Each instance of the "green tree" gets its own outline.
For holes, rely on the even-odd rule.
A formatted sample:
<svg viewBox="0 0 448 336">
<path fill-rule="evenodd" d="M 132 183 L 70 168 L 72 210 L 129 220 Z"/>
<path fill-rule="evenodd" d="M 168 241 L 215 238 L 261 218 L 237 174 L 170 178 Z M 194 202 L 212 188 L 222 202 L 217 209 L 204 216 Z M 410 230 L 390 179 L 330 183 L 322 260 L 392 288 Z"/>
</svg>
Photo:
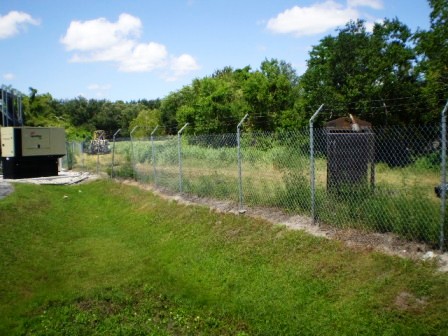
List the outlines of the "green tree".
<svg viewBox="0 0 448 336">
<path fill-rule="evenodd" d="M 298 127 L 301 123 L 301 118 L 299 112 L 295 107 L 300 98 L 299 83 L 299 78 L 290 64 L 284 61 L 279 61 L 275 59 L 262 61 L 260 69 L 266 80 L 262 87 L 266 95 L 265 100 L 267 107 L 265 122 L 265 126 L 260 129 L 272 131 L 276 129 L 283 129 L 291 127 Z M 254 110 L 253 113 L 258 113 L 263 110 Z"/>
<path fill-rule="evenodd" d="M 161 114 L 160 110 L 156 109 L 150 109 L 145 106 L 140 106 L 140 107 L 137 117 L 133 119 L 130 123 L 129 127 L 130 131 L 136 127 L 135 131 L 132 136 L 141 137 L 148 136 L 153 131 L 156 126 L 160 126 L 161 124 L 160 118 Z"/>
<path fill-rule="evenodd" d="M 163 123 L 168 123 L 171 129 L 175 121 L 180 128 L 184 123 L 189 122 L 188 132 L 193 132 L 198 134 L 209 133 L 234 133 L 236 125 L 247 112 L 250 116 L 249 127 L 255 130 L 273 130 L 280 128 L 296 126 L 301 119 L 296 104 L 299 94 L 299 79 L 291 65 L 285 62 L 273 59 L 264 61 L 259 70 L 253 72 L 249 66 L 239 69 L 228 67 L 215 71 L 211 76 L 200 79 L 195 79 L 192 84 L 183 88 L 179 91 L 171 94 L 162 101 L 161 110 L 161 119 Z"/>
<path fill-rule="evenodd" d="M 179 127 L 188 122 L 189 124 L 188 131 L 199 134 L 208 133 L 222 133 L 233 132 L 239 120 L 247 111 L 247 105 L 244 99 L 242 90 L 240 80 L 245 77 L 244 71 L 234 71 L 229 66 L 221 70 L 217 71 L 210 77 L 205 77 L 201 79 L 195 79 L 190 86 L 186 86 L 179 92 L 171 95 L 162 104 L 162 108 L 169 104 L 171 111 L 175 111 L 175 119 Z"/>
<path fill-rule="evenodd" d="M 172 92 L 162 100 L 160 108 L 160 120 L 162 125 L 164 129 L 167 134 L 173 134 L 177 133 L 178 127 L 178 123 L 176 117 L 177 111 L 184 105 L 191 104 L 191 100 L 193 99 L 193 93 L 190 86 L 185 86 L 177 92 Z"/>
<path fill-rule="evenodd" d="M 350 22 L 343 28 L 338 30 L 338 35 L 334 37 L 328 36 L 321 40 L 320 44 L 314 47 L 310 53 L 307 70 L 300 80 L 303 91 L 305 115 L 309 118 L 320 104 L 325 104 L 332 112 L 334 117 L 346 116 L 350 113 L 379 125 L 391 123 L 398 123 L 419 122 L 421 117 L 418 101 L 418 96 L 421 90 L 421 83 L 415 70 L 416 58 L 412 43 L 412 34 L 407 26 L 402 23 L 397 19 L 390 20 L 386 19 L 383 23 L 376 23 L 372 33 L 367 32 L 363 21 Z M 417 101 L 404 106 L 402 100 L 403 96 Z"/>
<path fill-rule="evenodd" d="M 66 100 L 61 101 L 61 105 L 63 106 L 64 112 L 70 119 L 73 125 L 78 127 L 87 126 L 89 121 L 92 117 L 92 112 L 89 108 L 89 101 L 85 98 L 80 96 L 74 99 Z"/>
<path fill-rule="evenodd" d="M 226 133 L 233 132 L 238 122 L 247 111 L 246 105 L 243 99 L 243 94 L 238 82 L 234 80 L 233 72 L 227 75 L 222 74 L 204 78 L 200 80 L 195 80 L 192 85 L 192 89 L 194 93 L 194 98 L 189 107 L 181 109 L 177 117 L 180 122 L 191 122 L 195 132 L 200 133 Z"/>
<path fill-rule="evenodd" d="M 430 19 L 430 28 L 428 31 L 420 30 L 415 35 L 415 39 L 417 44 L 416 48 L 420 58 L 420 69 L 426 84 L 424 92 L 428 99 L 430 110 L 430 115 L 426 118 L 431 119 L 436 119 L 439 115 L 442 108 L 448 98 L 448 4 L 447 0 L 427 0 L 431 8 Z"/>
<path fill-rule="evenodd" d="M 25 121 L 26 119 L 29 126 L 47 126 L 49 121 L 55 114 L 54 104 L 52 96 L 48 93 L 44 94 L 38 94 L 38 90 L 31 87 L 29 88 L 30 92 L 29 99 L 24 103 L 25 109 Z"/>
<path fill-rule="evenodd" d="M 372 72 L 374 81 L 370 88 L 368 96 L 373 100 L 383 105 L 383 109 L 376 108 L 378 105 L 362 107 L 368 112 L 371 119 L 376 125 L 387 124 L 413 123 L 418 124 L 425 121 L 424 116 L 426 107 L 426 103 L 421 95 L 423 82 L 420 81 L 416 66 L 417 59 L 414 44 L 412 43 L 413 35 L 408 27 L 396 18 L 392 20 L 387 19 L 381 24 L 376 24 L 371 37 L 371 44 L 373 48 L 369 68 Z"/>
</svg>

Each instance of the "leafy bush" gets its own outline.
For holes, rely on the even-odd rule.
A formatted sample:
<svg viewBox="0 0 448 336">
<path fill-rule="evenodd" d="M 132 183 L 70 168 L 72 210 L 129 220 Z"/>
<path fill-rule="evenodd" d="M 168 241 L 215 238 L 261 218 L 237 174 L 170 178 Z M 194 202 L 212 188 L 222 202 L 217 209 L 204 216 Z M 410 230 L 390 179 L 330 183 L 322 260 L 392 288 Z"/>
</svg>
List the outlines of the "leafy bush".
<svg viewBox="0 0 448 336">
<path fill-rule="evenodd" d="M 439 152 L 434 152 L 421 157 L 420 157 L 416 159 L 414 164 L 415 168 L 419 169 L 440 170 L 441 164 L 441 156 Z"/>
<path fill-rule="evenodd" d="M 120 165 L 114 166 L 113 175 L 114 178 L 134 178 L 134 174 L 135 174 L 134 170 L 130 162 L 126 162 Z M 108 175 L 112 177 L 112 170 L 109 166 L 106 170 Z"/>
</svg>

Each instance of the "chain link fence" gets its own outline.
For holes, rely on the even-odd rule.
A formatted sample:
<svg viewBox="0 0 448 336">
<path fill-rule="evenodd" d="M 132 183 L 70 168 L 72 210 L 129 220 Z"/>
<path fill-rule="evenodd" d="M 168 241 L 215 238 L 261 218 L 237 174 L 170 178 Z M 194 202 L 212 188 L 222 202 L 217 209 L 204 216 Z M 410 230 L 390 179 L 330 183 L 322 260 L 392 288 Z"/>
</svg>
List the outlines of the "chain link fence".
<svg viewBox="0 0 448 336">
<path fill-rule="evenodd" d="M 323 224 L 344 228 L 352 228 L 374 232 L 390 232 L 406 239 L 427 243 L 433 246 L 447 245 L 444 235 L 446 221 L 441 198 L 436 195 L 435 188 L 441 184 L 441 163 L 442 143 L 440 126 L 402 127 L 370 128 L 361 131 L 333 130 L 326 128 L 314 129 L 310 138 L 310 129 L 276 133 L 262 133 L 242 132 L 239 139 L 237 133 L 213 135 L 152 136 L 148 138 L 118 139 L 109 145 L 114 149 L 107 153 L 85 153 L 85 144 L 69 143 L 66 165 L 76 170 L 83 170 L 115 177 L 133 178 L 143 183 L 148 183 L 165 190 L 230 201 L 240 206 L 259 206 L 281 209 L 293 214 L 300 214 L 312 217 L 316 225 Z"/>
<path fill-rule="evenodd" d="M 415 127 L 399 128 L 386 128 L 372 129 L 365 133 L 339 133 L 319 132 L 316 136 L 316 141 L 319 145 L 316 157 L 316 220 L 340 227 L 347 227 L 379 232 L 391 232 L 405 238 L 429 243 L 435 245 L 439 243 L 441 225 L 440 216 L 440 201 L 433 190 L 440 182 L 440 145 L 439 137 L 440 131 L 438 127 Z"/>
</svg>

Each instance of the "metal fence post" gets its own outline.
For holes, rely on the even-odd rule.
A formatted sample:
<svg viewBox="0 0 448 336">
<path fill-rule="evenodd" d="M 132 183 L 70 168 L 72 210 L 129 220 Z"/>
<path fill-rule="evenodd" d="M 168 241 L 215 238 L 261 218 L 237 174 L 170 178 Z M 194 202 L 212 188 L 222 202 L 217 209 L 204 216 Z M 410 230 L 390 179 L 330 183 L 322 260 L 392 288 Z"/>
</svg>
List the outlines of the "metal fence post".
<svg viewBox="0 0 448 336">
<path fill-rule="evenodd" d="M 182 162 L 181 143 L 181 135 L 183 131 L 188 125 L 188 123 L 186 123 L 178 132 L 178 153 L 179 171 L 179 191 L 181 194 L 183 190 L 182 179 Z"/>
<path fill-rule="evenodd" d="M 114 134 L 113 136 L 113 140 L 112 155 L 112 159 L 111 174 L 111 178 L 113 178 L 114 172 L 114 161 L 115 145 L 115 140 L 116 136 L 121 130 L 122 129 L 118 129 Z"/>
<path fill-rule="evenodd" d="M 239 211 L 243 211 L 243 199 L 242 180 L 241 155 L 240 134 L 240 128 L 243 123 L 248 116 L 248 114 L 246 114 L 237 125 L 237 145 L 238 165 L 238 173 L 239 201 Z"/>
<path fill-rule="evenodd" d="M 324 105 L 325 104 L 322 104 L 309 120 L 310 136 L 310 169 L 311 197 L 311 211 L 312 223 L 315 224 L 315 218 L 316 220 L 315 211 L 315 173 L 314 150 L 314 121 L 316 117 L 317 117 Z"/>
<path fill-rule="evenodd" d="M 73 140 L 72 145 L 72 149 L 73 153 L 72 160 L 72 169 L 73 169 L 76 163 L 75 160 L 76 162 L 75 157 L 76 148 L 76 144 Z"/>
<path fill-rule="evenodd" d="M 136 125 L 131 131 L 130 133 L 131 147 L 131 159 L 132 175 L 135 180 L 135 167 L 134 152 L 134 148 L 132 135 L 135 130 L 140 126 Z"/>
<path fill-rule="evenodd" d="M 70 142 L 66 142 L 66 155 L 65 159 L 67 163 L 67 170 L 69 170 L 70 164 L 70 149 L 71 145 Z M 62 157 L 61 159 L 60 157 L 58 161 L 59 165 L 59 168 L 63 169 Z"/>
<path fill-rule="evenodd" d="M 86 169 L 85 168 L 85 141 L 82 141 L 81 144 L 81 154 L 82 166 L 82 170 Z"/>
<path fill-rule="evenodd" d="M 446 203 L 446 146 L 447 148 L 446 139 L 446 122 L 447 118 L 446 114 L 448 107 L 448 100 L 442 111 L 441 124 L 441 138 L 442 142 L 441 155 L 441 168 L 442 172 L 441 181 L 441 202 L 440 235 L 440 249 L 442 253 L 444 249 L 444 243 L 445 239 L 444 234 L 445 221 Z"/>
<path fill-rule="evenodd" d="M 156 162 L 155 151 L 154 140 L 154 136 L 153 136 L 159 126 L 157 124 L 156 126 L 152 132 L 151 133 L 150 137 L 151 141 L 152 153 L 153 171 L 154 177 L 154 184 L 157 188 L 156 168 Z"/>
<path fill-rule="evenodd" d="M 96 169 L 96 173 L 98 176 L 99 172 L 99 157 L 100 147 L 98 144 L 97 149 L 97 156 Z"/>
</svg>

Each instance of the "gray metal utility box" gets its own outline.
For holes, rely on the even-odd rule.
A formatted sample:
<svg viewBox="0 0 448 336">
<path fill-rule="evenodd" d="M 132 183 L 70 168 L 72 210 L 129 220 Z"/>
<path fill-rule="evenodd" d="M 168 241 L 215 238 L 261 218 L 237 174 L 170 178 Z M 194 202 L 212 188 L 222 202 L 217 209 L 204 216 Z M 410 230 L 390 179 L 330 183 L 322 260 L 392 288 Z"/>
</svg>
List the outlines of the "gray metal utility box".
<svg viewBox="0 0 448 336">
<path fill-rule="evenodd" d="M 58 159 L 66 154 L 66 149 L 65 130 L 61 128 L 31 127 L 2 127 L 0 130 L 0 139 L 1 157 L 3 169 L 3 177 L 7 179 L 13 179 L 35 177 L 58 176 Z"/>
<path fill-rule="evenodd" d="M 337 191 L 352 190 L 351 186 L 358 188 L 363 186 L 368 186 L 370 181 L 370 186 L 373 188 L 375 181 L 375 170 L 374 166 L 375 150 L 374 143 L 375 139 L 370 123 L 356 118 L 350 115 L 350 117 L 344 117 L 331 121 L 326 124 L 327 141 L 327 190 L 332 191 Z"/>
</svg>

